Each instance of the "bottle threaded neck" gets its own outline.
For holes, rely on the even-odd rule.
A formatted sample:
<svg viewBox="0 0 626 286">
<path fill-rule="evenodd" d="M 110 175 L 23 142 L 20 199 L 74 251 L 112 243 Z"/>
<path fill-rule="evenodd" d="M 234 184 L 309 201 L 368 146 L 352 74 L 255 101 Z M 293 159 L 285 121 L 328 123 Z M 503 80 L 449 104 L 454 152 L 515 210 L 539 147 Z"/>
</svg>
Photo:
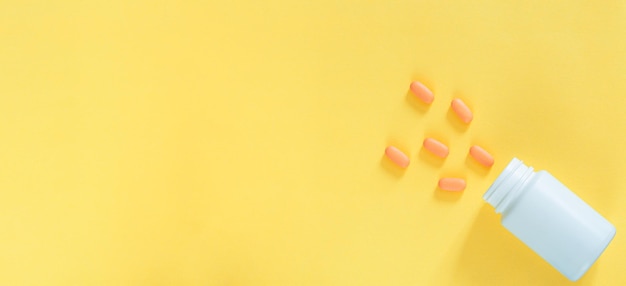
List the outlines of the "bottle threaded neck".
<svg viewBox="0 0 626 286">
<path fill-rule="evenodd" d="M 509 205 L 518 197 L 526 184 L 534 174 L 534 168 L 527 166 L 520 160 L 514 157 L 511 161 L 494 182 L 485 193 L 483 197 L 484 200 L 495 208 L 496 213 L 503 213 Z"/>
</svg>

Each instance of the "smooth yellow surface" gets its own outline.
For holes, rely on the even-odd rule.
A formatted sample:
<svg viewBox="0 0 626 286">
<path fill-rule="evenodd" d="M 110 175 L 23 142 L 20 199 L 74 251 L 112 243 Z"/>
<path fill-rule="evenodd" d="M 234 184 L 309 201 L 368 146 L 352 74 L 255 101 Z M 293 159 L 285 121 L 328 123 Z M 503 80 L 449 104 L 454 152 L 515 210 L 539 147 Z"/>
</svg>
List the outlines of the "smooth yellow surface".
<svg viewBox="0 0 626 286">
<path fill-rule="evenodd" d="M 618 228 L 615 240 L 578 285 L 626 285 L 626 277 L 626 47 L 626 3 L 620 1 L 58 1 L 1 0 L 0 13 L 0 285 L 542 285 L 571 285 L 568 281 L 503 228 L 494 212 L 480 197 L 507 162 L 515 155 L 538 169 L 549 170 Z M 410 153 L 412 164 L 402 173 L 383 157 L 384 147 L 391 143 Z M 468 189 L 457 195 L 435 190 L 439 176 L 461 176 L 468 180 Z M 424 81 L 435 93 L 435 102 L 428 108 L 407 93 L 411 80 Z M 475 120 L 465 128 L 448 108 L 452 97 L 460 97 L 474 110 Z M 420 149 L 423 138 L 438 137 L 451 148 L 450 156 L 443 161 Z M 494 154 L 497 163 L 488 171 L 467 156 L 470 145 L 479 144 Z"/>
</svg>

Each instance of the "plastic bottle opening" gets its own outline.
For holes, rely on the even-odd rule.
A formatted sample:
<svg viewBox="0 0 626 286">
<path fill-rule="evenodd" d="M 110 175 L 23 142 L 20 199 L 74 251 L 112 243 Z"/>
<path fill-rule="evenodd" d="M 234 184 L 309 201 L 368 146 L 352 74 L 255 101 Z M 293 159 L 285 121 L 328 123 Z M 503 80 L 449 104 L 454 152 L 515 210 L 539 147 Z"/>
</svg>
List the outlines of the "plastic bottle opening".
<svg viewBox="0 0 626 286">
<path fill-rule="evenodd" d="M 491 186 L 488 189 L 483 196 L 484 200 L 495 208 L 497 213 L 502 213 L 518 195 L 523 188 L 523 187 L 530 179 L 534 173 L 534 168 L 525 165 L 522 161 L 517 158 L 513 158 L 507 166 L 501 173 Z"/>
</svg>

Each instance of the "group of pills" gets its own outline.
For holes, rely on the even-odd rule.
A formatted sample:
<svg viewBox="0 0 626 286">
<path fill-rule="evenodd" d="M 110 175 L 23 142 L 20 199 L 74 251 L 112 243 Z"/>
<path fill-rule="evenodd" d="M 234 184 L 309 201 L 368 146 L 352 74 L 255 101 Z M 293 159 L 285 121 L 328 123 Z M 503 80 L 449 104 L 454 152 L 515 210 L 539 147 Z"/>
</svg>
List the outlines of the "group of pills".
<svg viewBox="0 0 626 286">
<path fill-rule="evenodd" d="M 473 113 L 469 107 L 459 98 L 455 98 L 451 103 L 451 108 L 461 121 L 468 125 L 473 119 Z M 469 150 L 469 155 L 479 163 L 488 168 L 494 164 L 494 159 L 492 155 L 483 148 L 477 145 L 472 145 Z M 449 153 L 449 147 L 443 143 L 433 138 L 426 138 L 423 142 L 423 147 L 435 155 L 441 158 L 446 158 Z M 410 159 L 404 152 L 393 146 L 388 146 L 385 150 L 385 155 L 393 162 L 400 167 L 407 168 L 410 163 Z M 447 191 L 461 191 L 465 189 L 466 185 L 466 181 L 462 178 L 444 177 L 439 180 L 438 185 L 440 189 Z M 413 94 L 422 101 L 427 104 L 431 104 L 434 99 L 433 93 L 422 83 L 416 81 L 411 83 L 410 89 Z"/>
</svg>

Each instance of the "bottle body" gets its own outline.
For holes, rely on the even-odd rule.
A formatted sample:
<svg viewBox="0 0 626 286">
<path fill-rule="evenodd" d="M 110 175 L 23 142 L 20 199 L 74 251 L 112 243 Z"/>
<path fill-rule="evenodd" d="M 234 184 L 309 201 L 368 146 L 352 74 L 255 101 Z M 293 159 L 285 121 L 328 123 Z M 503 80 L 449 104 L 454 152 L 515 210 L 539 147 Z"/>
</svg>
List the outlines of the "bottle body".
<svg viewBox="0 0 626 286">
<path fill-rule="evenodd" d="M 615 235 L 615 230 L 614 226 L 549 173 L 545 171 L 533 172 L 532 168 L 525 166 L 518 159 L 514 159 L 487 192 L 484 197 L 488 202 L 496 207 L 496 211 L 502 213 L 502 225 L 569 279 L 575 282 L 583 275 L 601 254 Z"/>
</svg>

